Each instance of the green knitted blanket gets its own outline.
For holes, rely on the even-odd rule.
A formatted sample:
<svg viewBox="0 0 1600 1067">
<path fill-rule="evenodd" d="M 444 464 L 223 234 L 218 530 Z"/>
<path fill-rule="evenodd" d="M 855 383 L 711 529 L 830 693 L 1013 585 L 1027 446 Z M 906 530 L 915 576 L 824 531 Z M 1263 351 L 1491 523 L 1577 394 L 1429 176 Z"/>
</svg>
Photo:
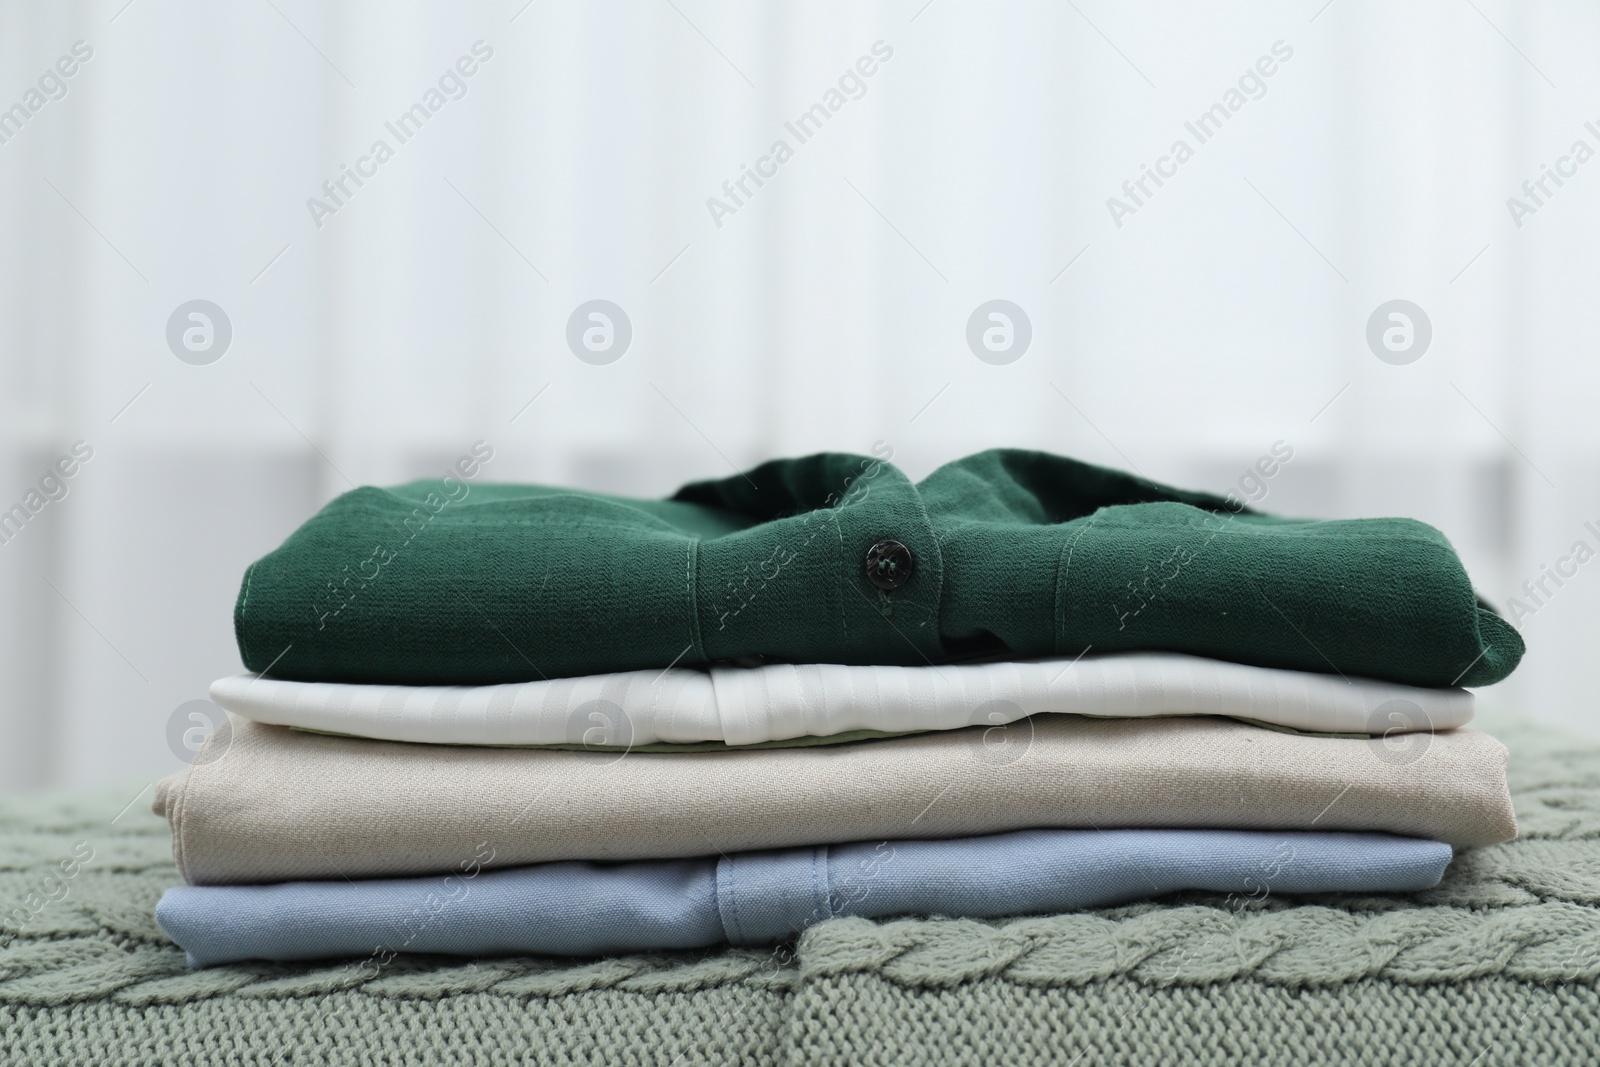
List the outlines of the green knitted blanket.
<svg viewBox="0 0 1600 1067">
<path fill-rule="evenodd" d="M 243 965 L 191 973 L 152 917 L 161 890 L 177 882 L 164 823 L 148 813 L 148 794 L 126 790 L 0 803 L 0 1062 L 52 1064 L 601 1063 L 1162 1063 L 1381 1063 L 1544 1064 L 1600 1061 L 1600 747 L 1524 726 L 1491 726 L 1508 744 L 1521 839 L 1459 856 L 1440 887 L 1420 897 L 1230 900 L 1202 893 L 1087 913 L 986 922 L 958 920 L 829 921 L 781 949 L 640 956 L 601 961 L 372 959 L 317 965 Z"/>
</svg>

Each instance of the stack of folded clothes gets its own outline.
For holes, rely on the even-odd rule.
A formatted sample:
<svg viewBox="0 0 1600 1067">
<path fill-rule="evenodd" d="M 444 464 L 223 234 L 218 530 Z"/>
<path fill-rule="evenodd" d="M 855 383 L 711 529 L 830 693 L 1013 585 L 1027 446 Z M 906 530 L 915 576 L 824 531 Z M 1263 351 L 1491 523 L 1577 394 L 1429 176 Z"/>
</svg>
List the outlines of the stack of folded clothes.
<svg viewBox="0 0 1600 1067">
<path fill-rule="evenodd" d="M 163 896 L 157 919 L 197 966 L 246 959 L 362 958 L 380 966 L 397 953 L 589 955 L 781 941 L 831 916 L 937 915 L 982 918 L 1098 907 L 1187 889 L 1228 893 L 1243 904 L 1270 894 L 1413 892 L 1436 884 L 1454 852 L 1516 836 L 1500 743 L 1471 729 L 1471 692 L 1506 677 L 1524 652 L 1518 633 L 1476 597 L 1458 558 L 1441 533 L 1412 519 L 1297 521 L 1043 453 L 995 450 L 957 461 L 914 485 L 884 458 L 830 454 L 779 462 L 650 501 L 531 486 L 473 484 L 465 456 L 457 477 L 341 495 L 245 573 L 234 619 L 247 674 L 215 683 L 211 697 L 234 716 L 156 796 L 186 881 Z"/>
</svg>

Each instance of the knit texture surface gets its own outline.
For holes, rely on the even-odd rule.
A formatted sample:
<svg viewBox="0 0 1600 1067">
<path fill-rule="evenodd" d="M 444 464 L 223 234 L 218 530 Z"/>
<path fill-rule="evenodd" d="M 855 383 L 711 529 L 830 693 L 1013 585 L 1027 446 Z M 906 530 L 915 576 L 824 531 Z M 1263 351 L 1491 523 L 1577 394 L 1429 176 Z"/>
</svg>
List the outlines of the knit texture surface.
<svg viewBox="0 0 1600 1067">
<path fill-rule="evenodd" d="M 811 928 L 795 945 L 580 961 L 524 958 L 465 961 L 403 955 L 303 965 L 247 964 L 192 972 L 153 921 L 159 893 L 178 882 L 165 825 L 129 787 L 0 802 L 0 1063 L 320 1063 L 1074 1063 L 1410 1063 L 1539 1064 L 1600 1062 L 1600 746 L 1530 727 L 1490 724 L 1509 746 L 1520 839 L 1459 855 L 1439 887 L 1415 897 L 1233 898 L 1193 893 L 1125 907 L 1004 921 L 839 919 Z"/>
</svg>

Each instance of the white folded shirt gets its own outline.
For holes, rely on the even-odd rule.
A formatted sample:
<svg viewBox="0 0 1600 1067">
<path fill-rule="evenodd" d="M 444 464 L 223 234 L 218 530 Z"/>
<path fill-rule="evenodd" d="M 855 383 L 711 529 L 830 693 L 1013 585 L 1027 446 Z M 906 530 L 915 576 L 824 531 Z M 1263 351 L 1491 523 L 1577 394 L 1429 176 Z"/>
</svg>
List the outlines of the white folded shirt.
<svg viewBox="0 0 1600 1067">
<path fill-rule="evenodd" d="M 1039 712 L 1115 717 L 1222 715 L 1315 732 L 1380 734 L 1448 729 L 1464 725 L 1473 718 L 1474 694 L 1459 688 L 1420 688 L 1362 678 L 1258 667 L 1174 653 L 1138 652 L 1091 657 L 911 667 L 794 664 L 630 672 L 487 686 L 402 686 L 285 681 L 245 674 L 213 682 L 209 695 L 221 708 L 258 722 L 387 740 L 447 744 L 633 746 L 658 743 L 722 742 L 743 745 L 866 730 L 897 733 L 1004 724 Z"/>
</svg>

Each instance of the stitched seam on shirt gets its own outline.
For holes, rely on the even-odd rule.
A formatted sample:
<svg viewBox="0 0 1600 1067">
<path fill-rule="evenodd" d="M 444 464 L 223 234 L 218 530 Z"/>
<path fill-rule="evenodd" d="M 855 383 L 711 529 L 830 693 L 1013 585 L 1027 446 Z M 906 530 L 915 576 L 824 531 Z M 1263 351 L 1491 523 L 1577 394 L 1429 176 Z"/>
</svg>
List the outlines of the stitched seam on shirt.
<svg viewBox="0 0 1600 1067">
<path fill-rule="evenodd" d="M 254 570 L 257 564 L 253 563 L 247 567 L 244 590 L 241 596 L 239 606 L 239 624 L 236 628 L 236 635 L 240 648 L 242 658 L 247 664 L 251 659 L 244 636 L 244 622 Z"/>
<path fill-rule="evenodd" d="M 531 497 L 513 501 L 489 501 L 466 505 L 462 503 L 466 498 L 446 499 L 447 507 L 442 507 L 434 516 L 450 513 L 459 521 L 481 513 L 482 508 L 518 504 L 535 507 L 550 507 L 549 502 L 559 500 L 603 505 L 608 511 L 625 512 L 629 521 L 624 525 L 655 528 L 665 531 L 682 531 L 672 520 L 640 509 L 625 502 L 598 499 L 598 495 L 580 490 L 541 497 Z M 383 504 L 367 501 L 346 501 L 333 511 L 325 509 L 314 516 L 311 522 L 329 515 L 332 522 L 351 516 L 393 517 L 398 513 L 408 514 L 426 506 L 426 501 L 393 495 L 389 490 L 378 489 L 388 500 Z M 537 516 L 532 519 L 483 519 L 485 525 L 508 524 L 542 520 Z M 608 520 L 595 520 L 614 526 L 616 522 Z"/>
<path fill-rule="evenodd" d="M 457 524 L 470 528 L 499 527 L 561 527 L 609 531 L 622 538 L 641 532 L 655 533 L 664 536 L 689 536 L 677 529 L 616 524 L 599 521 L 570 521 L 539 519 L 487 521 L 480 518 L 473 518 L 471 522 L 461 521 Z M 434 516 L 435 521 L 445 513 L 441 512 Z M 462 521 L 468 517 L 462 516 Z"/>
<path fill-rule="evenodd" d="M 1063 638 L 1066 627 L 1066 614 L 1067 582 L 1069 578 L 1071 560 L 1077 544 L 1095 523 L 1099 515 L 1098 510 L 1090 516 L 1084 526 L 1058 556 L 1056 585 L 1055 624 L 1055 655 L 1063 655 Z"/>
<path fill-rule="evenodd" d="M 541 518 L 515 519 L 487 519 L 479 515 L 453 514 L 446 508 L 431 515 L 428 525 L 457 525 L 471 528 L 544 526 L 553 527 L 567 527 L 610 531 L 620 536 L 641 532 L 646 532 L 669 536 L 689 536 L 680 528 L 663 523 L 659 525 L 640 523 L 621 524 L 602 520 L 565 520 Z M 377 510 L 358 512 L 351 511 L 341 513 L 342 518 L 360 517 L 387 520 L 392 528 L 397 523 L 402 524 L 409 515 Z M 447 516 L 451 517 L 449 522 L 442 521 Z"/>
<path fill-rule="evenodd" d="M 737 877 L 734 871 L 737 862 L 728 857 L 728 894 L 733 923 L 732 933 L 736 936 L 736 940 L 731 941 L 735 944 L 744 944 L 746 940 L 739 913 L 739 901 L 737 891 Z"/>
<path fill-rule="evenodd" d="M 844 540 L 842 534 L 842 526 L 836 514 L 833 519 L 836 535 L 838 539 L 839 558 L 839 565 L 836 574 L 835 590 L 840 612 L 841 630 L 841 637 L 848 639 L 848 626 L 846 613 L 843 583 L 849 581 L 846 569 Z"/>
<path fill-rule="evenodd" d="M 821 846 L 813 851 L 812 861 L 813 909 L 814 916 L 820 912 L 820 919 L 833 918 L 833 910 L 827 884 L 826 872 L 827 846 Z M 819 863 L 822 873 L 819 886 Z"/>
<path fill-rule="evenodd" d="M 192 765 L 182 775 L 174 787 L 177 794 L 174 803 L 170 805 L 171 815 L 169 822 L 173 832 L 173 853 L 175 866 L 186 881 L 192 884 L 193 880 L 187 865 L 187 850 L 185 846 L 185 833 L 188 827 L 187 808 L 190 780 L 193 770 Z"/>
<path fill-rule="evenodd" d="M 943 653 L 942 628 L 943 577 L 944 573 L 943 546 L 921 494 L 919 485 L 910 483 L 908 478 L 907 483 L 918 513 L 921 518 L 931 540 L 939 578 L 938 586 L 932 598 L 932 609 L 931 613 L 934 624 L 934 645 L 938 653 Z"/>
<path fill-rule="evenodd" d="M 713 898 L 719 924 L 723 930 L 724 938 L 731 944 L 737 944 L 737 932 L 733 918 L 729 913 L 731 905 L 731 898 L 725 902 L 724 881 L 722 873 L 724 863 L 731 866 L 731 858 L 725 856 L 713 865 Z"/>
<path fill-rule="evenodd" d="M 689 631 L 692 649 L 698 662 L 705 662 L 708 658 L 705 651 L 698 619 L 698 599 L 697 586 L 699 537 L 690 540 L 686 556 L 686 590 L 689 612 Z"/>
</svg>

